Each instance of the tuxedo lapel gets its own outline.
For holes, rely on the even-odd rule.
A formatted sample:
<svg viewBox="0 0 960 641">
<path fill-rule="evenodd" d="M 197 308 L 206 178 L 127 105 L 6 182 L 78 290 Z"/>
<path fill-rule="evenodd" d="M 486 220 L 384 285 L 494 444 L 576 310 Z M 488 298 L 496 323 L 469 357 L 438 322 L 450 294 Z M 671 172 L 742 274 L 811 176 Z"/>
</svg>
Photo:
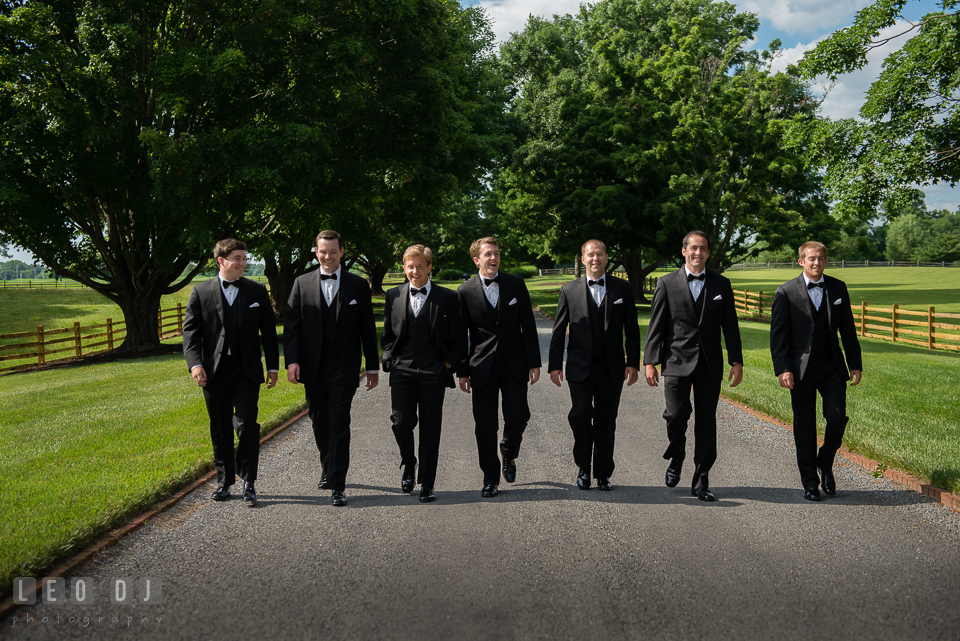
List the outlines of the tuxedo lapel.
<svg viewBox="0 0 960 641">
<path fill-rule="evenodd" d="M 821 299 L 821 306 L 827 305 L 827 310 L 828 328 L 834 329 L 831 300 L 832 296 L 830 292 L 828 279 L 824 276 L 824 286 Z"/>
<path fill-rule="evenodd" d="M 407 332 L 407 309 L 409 294 L 409 281 L 400 286 L 399 294 L 397 298 L 394 302 L 394 306 L 392 312 L 393 318 L 396 319 L 395 325 L 398 329 L 395 332 L 397 342 Z"/>
<path fill-rule="evenodd" d="M 591 295 L 587 283 L 587 276 L 582 276 L 577 287 L 579 293 L 578 298 L 578 302 L 580 306 L 580 312 L 584 317 L 589 318 L 589 306 L 588 299 Z M 570 318 L 573 318 L 572 313 Z"/>
<path fill-rule="evenodd" d="M 604 331 L 606 332 L 609 328 L 613 307 L 614 296 L 615 296 L 614 290 L 615 288 L 613 284 L 616 277 L 613 277 L 606 273 L 604 277 L 606 281 L 606 301 L 604 317 Z"/>
<path fill-rule="evenodd" d="M 699 326 L 699 320 L 696 315 L 692 293 L 690 291 L 685 270 L 682 268 L 675 272 L 675 284 L 681 293 L 681 298 L 684 302 L 684 307 L 690 319 L 697 319 Z"/>
<path fill-rule="evenodd" d="M 225 311 L 224 309 L 225 299 L 219 277 L 215 277 L 211 282 L 210 293 L 214 300 L 221 327 L 225 326 Z"/>
<path fill-rule="evenodd" d="M 512 292 L 510 288 L 509 280 L 505 280 L 499 283 L 499 294 L 498 303 L 495 309 L 492 311 L 495 317 L 497 329 L 499 329 L 500 321 L 502 317 L 502 311 L 512 298 Z M 487 297 L 481 293 L 485 299 Z M 489 302 L 487 302 L 487 306 L 489 307 Z"/>
<path fill-rule="evenodd" d="M 711 279 L 708 273 L 704 270 L 704 279 L 700 294 L 701 301 L 700 311 L 700 315 L 697 321 L 698 327 L 702 324 L 707 307 L 707 303 L 712 299 L 708 298 L 712 295 Z M 692 294 L 690 298 L 692 299 Z"/>
<path fill-rule="evenodd" d="M 336 306 L 335 317 L 338 322 L 339 320 L 340 313 L 343 302 L 345 296 L 349 296 L 349 293 L 345 291 L 347 290 L 345 274 L 346 276 L 346 270 L 341 267 L 340 281 L 336 298 Z"/>
<path fill-rule="evenodd" d="M 806 289 L 805 281 L 802 274 L 794 280 L 794 282 L 792 294 L 794 301 L 804 312 L 811 324 L 814 322 L 812 311 L 813 307 Z"/>
<path fill-rule="evenodd" d="M 425 310 L 429 313 L 430 325 L 431 328 L 436 327 L 436 319 L 439 309 L 439 305 L 437 301 L 437 295 L 435 290 L 438 286 L 432 282 L 430 292 L 423 304 L 425 309 L 420 309 L 422 314 Z"/>
</svg>

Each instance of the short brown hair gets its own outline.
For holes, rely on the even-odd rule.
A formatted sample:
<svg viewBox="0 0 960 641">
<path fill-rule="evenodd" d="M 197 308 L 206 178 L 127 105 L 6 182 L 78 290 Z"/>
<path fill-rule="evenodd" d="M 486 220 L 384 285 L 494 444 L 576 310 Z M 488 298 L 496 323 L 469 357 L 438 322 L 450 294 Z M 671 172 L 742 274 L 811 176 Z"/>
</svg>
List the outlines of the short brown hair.
<svg viewBox="0 0 960 641">
<path fill-rule="evenodd" d="M 585 255 L 586 247 L 590 244 L 598 244 L 603 250 L 606 254 L 606 247 L 603 242 L 596 239 L 591 239 L 582 244 L 581 250 L 581 256 Z"/>
<path fill-rule="evenodd" d="M 491 244 L 496 246 L 499 251 L 500 247 L 497 239 L 493 237 L 483 237 L 485 238 L 478 239 L 473 242 L 470 247 L 470 254 L 471 258 L 475 258 L 479 257 L 481 246 L 484 244 Z"/>
<path fill-rule="evenodd" d="M 433 255 L 431 249 L 421 244 L 416 244 L 408 247 L 404 252 L 402 256 L 402 264 L 405 264 L 408 257 L 413 257 L 422 256 L 426 262 L 427 265 L 432 265 L 432 259 Z"/>
<path fill-rule="evenodd" d="M 338 232 L 331 230 L 324 230 L 319 233 L 316 238 L 315 246 L 319 245 L 320 240 L 337 240 L 340 249 L 343 249 L 344 243 L 342 236 Z"/>
<path fill-rule="evenodd" d="M 825 258 L 827 254 L 826 246 L 822 243 L 818 241 L 808 241 L 799 246 L 799 258 L 804 259 L 807 250 L 812 249 L 822 250 Z"/>
<path fill-rule="evenodd" d="M 230 238 L 220 240 L 216 244 L 213 253 L 214 259 L 226 258 L 235 251 L 240 250 L 246 251 L 246 245 L 242 242 L 236 239 Z"/>
<path fill-rule="evenodd" d="M 709 237 L 706 233 L 699 230 L 694 230 L 687 233 L 684 238 L 682 244 L 682 248 L 687 248 L 690 238 L 696 236 L 703 237 L 706 241 L 708 251 L 710 243 Z"/>
</svg>

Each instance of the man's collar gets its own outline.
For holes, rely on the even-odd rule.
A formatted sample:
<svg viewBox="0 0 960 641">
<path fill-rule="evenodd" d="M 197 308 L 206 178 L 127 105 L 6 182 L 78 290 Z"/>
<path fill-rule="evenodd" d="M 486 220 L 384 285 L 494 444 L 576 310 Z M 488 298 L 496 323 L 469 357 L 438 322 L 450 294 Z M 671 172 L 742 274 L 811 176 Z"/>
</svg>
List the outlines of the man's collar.
<svg viewBox="0 0 960 641">
<path fill-rule="evenodd" d="M 337 280 L 339 283 L 342 266 L 341 264 L 333 274 L 336 274 L 337 278 Z M 320 271 L 321 273 L 329 275 L 331 273 L 329 273 L 324 270 L 322 264 L 320 267 Z"/>
<path fill-rule="evenodd" d="M 701 274 L 705 273 L 706 269 L 705 268 L 698 274 L 693 272 L 688 268 L 686 264 L 684 264 L 684 269 L 686 274 L 689 275 L 699 276 Z"/>
<path fill-rule="evenodd" d="M 426 289 L 427 296 L 431 290 L 432 283 L 430 278 L 428 278 L 426 283 L 423 287 L 418 289 L 422 289 Z M 417 287 L 411 282 L 413 281 L 408 281 L 408 282 L 410 289 Z"/>
<path fill-rule="evenodd" d="M 821 275 L 820 279 L 817 281 L 813 281 L 807 276 L 805 272 L 802 272 L 803 278 L 804 276 L 805 283 L 809 283 L 814 282 L 819 283 L 824 282 L 824 275 Z"/>
</svg>

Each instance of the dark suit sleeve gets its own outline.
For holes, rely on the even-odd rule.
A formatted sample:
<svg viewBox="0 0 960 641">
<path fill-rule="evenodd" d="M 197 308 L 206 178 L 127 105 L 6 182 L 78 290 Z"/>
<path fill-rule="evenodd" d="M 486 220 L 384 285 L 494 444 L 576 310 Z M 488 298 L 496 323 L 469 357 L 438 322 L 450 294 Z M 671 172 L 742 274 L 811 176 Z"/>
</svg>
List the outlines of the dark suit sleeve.
<svg viewBox="0 0 960 641">
<path fill-rule="evenodd" d="M 189 371 L 196 366 L 203 365 L 203 351 L 202 306 L 198 291 L 199 286 L 195 286 L 191 291 L 186 309 L 183 325 L 183 351 Z M 208 376 L 212 376 L 212 372 L 208 372 Z"/>
<path fill-rule="evenodd" d="M 636 305 L 632 293 L 632 287 L 628 286 L 624 295 L 624 299 L 626 304 L 623 311 L 624 317 L 625 348 L 626 356 L 626 366 L 639 369 L 641 362 L 641 342 Z"/>
<path fill-rule="evenodd" d="M 444 297 L 449 301 L 445 304 L 448 323 L 448 350 L 443 362 L 450 364 L 451 375 L 456 370 L 467 356 L 467 342 L 466 329 L 461 312 L 459 298 L 454 291 L 450 291 L 448 296 Z"/>
<path fill-rule="evenodd" d="M 466 284 L 462 284 L 456 291 L 457 298 L 463 324 L 466 328 L 470 328 L 470 318 L 469 307 L 465 290 Z M 466 355 L 465 358 L 455 365 L 456 375 L 459 378 L 466 378 L 470 376 L 469 362 L 469 358 L 471 350 L 469 342 L 465 350 Z"/>
<path fill-rule="evenodd" d="M 537 328 L 529 293 L 525 283 L 521 282 L 521 296 L 519 302 L 521 306 L 520 313 L 520 318 L 522 337 L 524 344 L 524 358 L 526 369 L 540 368 L 542 364 Z"/>
<path fill-rule="evenodd" d="M 658 278 L 651 304 L 651 311 L 644 348 L 643 363 L 656 365 L 664 363 L 662 352 L 667 328 L 670 321 L 669 303 L 667 296 L 665 278 Z"/>
<path fill-rule="evenodd" d="M 777 376 L 790 370 L 790 354 L 791 326 L 789 300 L 782 284 L 776 291 L 771 312 L 770 347 L 775 372 Z"/>
<path fill-rule="evenodd" d="M 570 320 L 569 312 L 569 308 L 564 290 L 561 288 L 556 315 L 552 332 L 549 350 L 548 372 L 562 370 L 563 362 L 563 356 L 565 344 L 567 328 Z"/>
<path fill-rule="evenodd" d="M 364 357 L 364 363 L 365 371 L 379 371 L 380 367 L 379 356 L 376 341 L 376 330 L 372 302 L 372 295 L 369 285 L 364 281 L 361 286 L 359 294 L 360 316 L 360 335 Z"/>
<path fill-rule="evenodd" d="M 853 317 L 850 299 L 845 285 L 844 287 L 843 294 L 843 310 L 840 318 L 839 331 L 848 367 L 851 370 L 862 370 L 862 356 L 857 334 L 856 326 Z"/>
<path fill-rule="evenodd" d="M 279 371 L 279 349 L 276 328 L 276 318 L 267 288 L 260 285 L 258 295 L 260 299 L 260 333 L 264 354 L 266 370 Z"/>
<path fill-rule="evenodd" d="M 300 285 L 301 281 L 298 277 L 295 281 L 285 308 L 283 337 L 285 365 L 289 368 L 290 364 L 299 364 L 301 337 L 301 331 L 303 319 L 302 314 L 302 299 Z"/>
<path fill-rule="evenodd" d="M 381 337 L 381 346 L 383 350 L 381 361 L 383 366 L 383 371 L 388 371 L 392 363 L 392 351 L 397 338 L 393 330 L 393 324 L 392 315 L 394 304 L 397 298 L 397 289 L 388 291 L 385 299 L 384 314 L 384 319 Z"/>
<path fill-rule="evenodd" d="M 727 279 L 724 286 L 724 298 L 725 302 L 723 322 L 722 326 L 729 365 L 740 364 L 744 363 L 743 358 L 742 347 L 735 301 L 731 283 Z"/>
</svg>

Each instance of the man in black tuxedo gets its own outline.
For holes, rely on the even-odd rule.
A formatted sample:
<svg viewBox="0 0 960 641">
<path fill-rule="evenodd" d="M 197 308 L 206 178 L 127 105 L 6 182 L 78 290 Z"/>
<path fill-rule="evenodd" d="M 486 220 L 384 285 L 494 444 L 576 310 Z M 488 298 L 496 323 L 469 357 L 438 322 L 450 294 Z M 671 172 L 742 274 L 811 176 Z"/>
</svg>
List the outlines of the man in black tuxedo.
<svg viewBox="0 0 960 641">
<path fill-rule="evenodd" d="M 454 369 L 466 355 L 466 338 L 456 292 L 432 284 L 428 277 L 432 268 L 432 250 L 422 245 L 412 245 L 405 250 L 401 261 L 409 282 L 387 291 L 381 341 L 383 370 L 390 373 L 392 411 L 391 416 L 392 428 L 400 450 L 402 472 L 401 489 L 404 493 L 412 493 L 418 460 L 415 454 L 413 431 L 419 421 L 419 466 L 417 482 L 421 484 L 420 502 L 435 501 L 434 487 L 437 471 L 445 389 L 455 387 L 453 377 Z"/>
<path fill-rule="evenodd" d="M 709 254 L 709 241 L 705 233 L 693 230 L 684 237 L 682 249 L 685 266 L 658 279 L 652 302 L 644 352 L 645 377 L 649 385 L 657 387 L 660 373 L 664 376 L 665 418 L 669 443 L 663 458 L 671 461 L 665 475 L 666 486 L 674 487 L 678 484 L 685 455 L 686 429 L 692 411 L 690 395 L 692 386 L 695 408 L 695 445 L 691 494 L 704 501 L 715 501 L 715 496 L 709 489 L 708 473 L 717 459 L 716 414 L 723 374 L 723 355 L 720 336 L 722 330 L 731 369 L 728 378 L 733 388 L 741 382 L 743 357 L 734 298 L 730 280 L 704 268 Z"/>
<path fill-rule="evenodd" d="M 586 268 L 586 275 L 565 285 L 561 289 L 550 345 L 548 370 L 553 383 L 559 387 L 563 379 L 562 369 L 565 339 L 569 325 L 569 340 L 567 346 L 566 372 L 572 403 L 568 418 L 574 437 L 574 459 L 578 467 L 577 486 L 583 491 L 591 488 L 591 462 L 598 489 L 608 491 L 612 488 L 609 480 L 615 468 L 613 459 L 616 423 L 624 380 L 629 387 L 638 380 L 641 344 L 636 308 L 630 283 L 613 276 L 604 275 L 608 259 L 605 246 L 600 240 L 589 240 L 582 246 L 581 259 Z"/>
<path fill-rule="evenodd" d="M 379 361 L 370 288 L 365 280 L 342 269 L 341 260 L 344 253 L 343 237 L 335 231 L 326 230 L 317 235 L 315 251 L 320 268 L 296 279 L 285 309 L 284 336 L 284 351 L 288 380 L 293 383 L 303 382 L 315 440 L 320 454 L 321 474 L 317 489 L 332 490 L 332 504 L 338 507 L 346 504 L 345 483 L 349 462 L 351 407 L 359 382 L 362 351 L 366 367 L 366 389 L 370 390 L 378 385 Z"/>
<path fill-rule="evenodd" d="M 793 427 L 798 463 L 805 500 L 820 501 L 819 485 L 830 497 L 836 494 L 836 485 L 832 465 L 849 418 L 846 414 L 846 381 L 855 386 L 860 382 L 862 374 L 862 358 L 848 293 L 844 281 L 822 274 L 827 262 L 825 245 L 810 240 L 799 247 L 799 263 L 803 269 L 802 274 L 778 287 L 772 308 L 770 343 L 774 367 L 780 386 L 790 390 L 793 415 Z M 821 394 L 823 414 L 826 423 L 823 444 L 817 453 L 816 410 L 816 392 Z M 841 353 L 840 340 L 844 343 Z"/>
<path fill-rule="evenodd" d="M 457 291 L 463 320 L 469 332 L 468 357 L 458 367 L 460 389 L 471 394 L 480 467 L 484 474 L 482 497 L 497 496 L 501 472 L 509 484 L 516 480 L 516 460 L 530 413 L 527 398 L 527 380 L 532 385 L 539 380 L 541 361 L 536 325 L 526 285 L 520 277 L 499 272 L 500 250 L 498 241 L 491 236 L 474 241 L 469 250 L 480 273 L 459 287 Z M 501 395 L 504 420 L 503 436 L 497 453 L 498 416 L 497 395 Z"/>
<path fill-rule="evenodd" d="M 229 489 L 238 474 L 244 482 L 242 500 L 246 504 L 253 507 L 257 501 L 255 486 L 258 468 L 260 427 L 257 422 L 259 389 L 264 380 L 261 358 L 261 343 L 266 360 L 268 389 L 276 385 L 279 367 L 279 354 L 274 315 L 266 287 L 242 277 L 246 266 L 246 245 L 236 239 L 224 239 L 215 244 L 214 256 L 219 266 L 218 276 L 193 288 L 189 298 L 183 326 L 183 351 L 192 378 L 202 387 L 209 418 L 218 485 L 212 496 L 216 502 L 230 498 Z M 234 430 L 239 438 L 234 457 Z"/>
</svg>

